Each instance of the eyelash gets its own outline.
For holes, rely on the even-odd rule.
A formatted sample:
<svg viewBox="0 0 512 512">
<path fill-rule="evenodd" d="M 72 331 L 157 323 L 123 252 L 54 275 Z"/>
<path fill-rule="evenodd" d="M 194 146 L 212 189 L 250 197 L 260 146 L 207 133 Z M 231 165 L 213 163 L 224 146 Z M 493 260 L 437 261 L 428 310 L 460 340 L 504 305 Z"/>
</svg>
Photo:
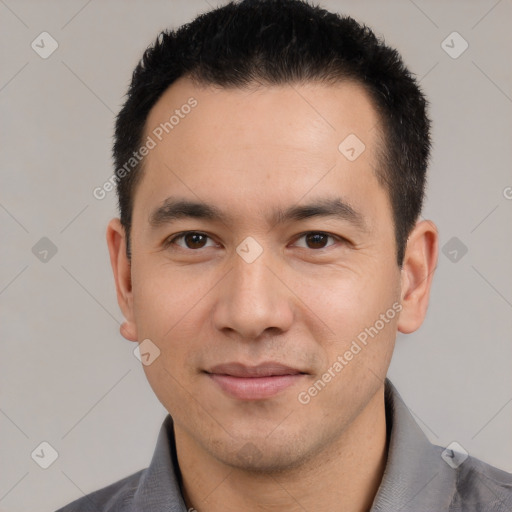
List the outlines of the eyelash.
<svg viewBox="0 0 512 512">
<path fill-rule="evenodd" d="M 213 239 L 207 234 L 203 232 L 197 231 L 184 231 L 166 239 L 163 244 L 166 249 L 175 244 L 176 240 L 182 239 L 186 236 L 192 234 L 196 234 L 204 236 L 211 240 Z M 299 235 L 295 240 L 299 240 L 307 235 L 312 234 L 316 234 L 325 235 L 330 238 L 336 241 L 343 243 L 347 243 L 348 241 L 342 237 L 325 232 L 321 231 L 307 231 Z M 314 249 L 306 247 L 301 247 L 303 248 L 318 252 L 331 247 L 335 244 L 332 244 L 318 249 Z M 203 247 L 196 249 L 190 249 L 192 248 L 177 246 L 181 249 L 188 251 L 193 251 L 197 252 L 205 248 Z"/>
</svg>

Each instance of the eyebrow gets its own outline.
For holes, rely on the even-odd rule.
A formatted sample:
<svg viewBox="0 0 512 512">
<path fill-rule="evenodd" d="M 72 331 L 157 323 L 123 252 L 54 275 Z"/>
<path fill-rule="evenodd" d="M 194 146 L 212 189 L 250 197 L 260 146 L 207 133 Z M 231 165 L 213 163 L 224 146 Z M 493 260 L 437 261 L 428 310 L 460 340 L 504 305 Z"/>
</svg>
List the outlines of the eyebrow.
<svg viewBox="0 0 512 512">
<path fill-rule="evenodd" d="M 280 208 L 276 209 L 268 219 L 271 226 L 318 217 L 330 217 L 350 223 L 361 231 L 368 232 L 368 227 L 364 216 L 340 197 L 318 199 L 309 204 L 292 206 L 284 210 Z M 231 218 L 215 205 L 181 198 L 169 197 L 149 215 L 149 222 L 152 227 L 157 228 L 177 220 L 187 218 L 208 220 L 213 222 L 217 221 L 228 224 Z"/>
</svg>

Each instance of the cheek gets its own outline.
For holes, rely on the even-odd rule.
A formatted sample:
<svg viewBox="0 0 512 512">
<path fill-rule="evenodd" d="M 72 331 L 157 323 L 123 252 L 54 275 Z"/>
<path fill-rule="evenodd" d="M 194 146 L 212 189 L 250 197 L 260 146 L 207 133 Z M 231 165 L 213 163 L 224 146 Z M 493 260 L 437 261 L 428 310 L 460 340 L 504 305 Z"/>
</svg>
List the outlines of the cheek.
<svg viewBox="0 0 512 512">
<path fill-rule="evenodd" d="M 182 403 L 190 402 L 190 397 L 185 390 L 193 391 L 190 385 L 197 377 L 196 355 L 201 351 L 201 340 L 209 339 L 205 334 L 208 323 L 205 295 L 210 288 L 201 278 L 188 276 L 186 271 L 171 272 L 168 267 L 160 265 L 155 270 L 148 268 L 146 272 L 140 271 L 134 275 L 133 286 L 135 319 L 140 340 L 149 339 L 158 347 L 159 355 L 152 364 L 143 367 L 148 381 L 157 397 L 167 410 L 179 413 Z"/>
<path fill-rule="evenodd" d="M 362 265 L 353 265 L 349 268 L 336 268 L 329 272 L 321 272 L 307 278 L 302 275 L 295 280 L 298 295 L 307 307 L 311 308 L 317 316 L 317 320 L 325 323 L 330 328 L 333 339 L 338 339 L 353 335 L 362 329 L 374 324 L 378 320 L 381 313 L 385 313 L 400 296 L 400 274 L 392 266 L 374 258 L 366 258 Z"/>
<path fill-rule="evenodd" d="M 362 378 L 363 374 L 371 377 L 371 369 L 377 376 L 384 376 L 387 370 L 394 346 L 397 329 L 397 323 L 401 307 L 399 302 L 400 294 L 399 272 L 390 264 L 387 268 L 380 261 L 380 267 L 377 262 L 373 265 L 365 265 L 364 271 L 339 272 L 329 280 L 326 286 L 310 283 L 309 294 L 311 298 L 310 306 L 318 316 L 316 324 L 323 323 L 329 327 L 328 336 L 317 340 L 324 353 L 325 371 L 332 370 L 338 377 L 335 382 Z M 337 388 L 335 383 L 332 388 Z"/>
<path fill-rule="evenodd" d="M 356 281 L 352 283 L 345 282 L 337 287 L 332 286 L 329 292 L 317 296 L 317 307 L 321 314 L 322 319 L 330 328 L 329 336 L 323 340 L 317 339 L 317 349 L 323 352 L 323 363 L 319 373 L 310 379 L 298 398 L 300 403 L 311 403 L 310 407 L 323 411 L 330 411 L 331 421 L 337 421 L 354 412 L 373 395 L 385 378 L 391 359 L 395 342 L 397 321 L 401 307 L 398 301 L 400 295 L 390 286 L 377 286 L 371 281 Z"/>
<path fill-rule="evenodd" d="M 159 355 L 151 364 L 142 366 L 146 377 L 155 394 L 167 410 L 180 417 L 188 414 L 182 405 L 191 402 L 191 392 L 195 389 L 191 385 L 197 377 L 196 372 L 197 368 L 193 365 L 195 355 L 201 348 L 200 340 L 205 339 L 203 331 L 208 327 L 207 308 L 204 301 L 205 295 L 211 287 L 202 278 L 189 276 L 186 271 L 171 272 L 167 265 L 140 267 L 133 274 L 133 290 L 135 319 L 140 340 L 149 339 L 158 347 Z"/>
<path fill-rule="evenodd" d="M 183 334 L 200 310 L 199 305 L 210 287 L 206 279 L 202 279 L 185 270 L 171 271 L 168 265 L 139 266 L 133 274 L 133 295 L 135 315 L 139 337 L 148 337 L 165 343 L 179 332 Z"/>
</svg>

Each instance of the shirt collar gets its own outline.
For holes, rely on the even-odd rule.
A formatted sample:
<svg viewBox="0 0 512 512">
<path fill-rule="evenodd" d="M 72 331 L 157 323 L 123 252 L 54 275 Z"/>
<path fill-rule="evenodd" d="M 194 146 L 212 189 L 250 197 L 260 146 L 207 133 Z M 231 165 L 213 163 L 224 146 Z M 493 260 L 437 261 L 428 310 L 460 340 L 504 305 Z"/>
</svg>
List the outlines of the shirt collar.
<svg viewBox="0 0 512 512">
<path fill-rule="evenodd" d="M 432 445 L 415 421 L 394 385 L 386 378 L 385 383 L 385 398 L 386 418 L 389 440 L 388 456 L 383 477 L 372 506 L 369 512 L 393 512 L 413 510 L 448 510 L 455 488 L 455 473 L 441 458 L 442 448 Z M 180 488 L 181 476 L 177 460 L 172 416 L 167 415 L 160 430 L 155 450 L 149 467 L 143 474 L 133 498 L 132 511 L 140 511 L 187 512 Z"/>
<path fill-rule="evenodd" d="M 389 379 L 385 379 L 385 396 L 386 418 L 389 433 L 389 444 L 387 460 L 384 473 L 370 512 L 393 512 L 414 510 L 418 511 L 427 510 L 448 510 L 455 490 L 456 472 L 445 463 L 441 456 L 442 448 L 431 444 L 415 420 L 398 392 Z"/>
<path fill-rule="evenodd" d="M 181 476 L 177 459 L 172 416 L 168 414 L 163 423 L 159 433 L 155 450 L 150 465 L 142 476 L 137 489 L 133 497 L 132 512 L 186 512 L 187 508 L 183 499 L 180 487 Z"/>
</svg>

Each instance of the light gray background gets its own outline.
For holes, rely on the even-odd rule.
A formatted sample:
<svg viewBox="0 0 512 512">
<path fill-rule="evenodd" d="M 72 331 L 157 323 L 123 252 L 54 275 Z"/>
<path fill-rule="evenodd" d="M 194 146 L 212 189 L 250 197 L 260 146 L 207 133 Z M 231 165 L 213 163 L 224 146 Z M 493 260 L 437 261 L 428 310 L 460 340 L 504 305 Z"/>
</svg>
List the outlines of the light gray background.
<svg viewBox="0 0 512 512">
<path fill-rule="evenodd" d="M 117 305 L 104 234 L 107 221 L 116 214 L 114 192 L 100 202 L 91 193 L 113 173 L 110 156 L 114 116 L 120 108 L 132 71 L 142 53 L 161 29 L 178 26 L 209 8 L 213 1 L 28 1 L 0 0 L 1 65 L 0 70 L 1 167 L 0 211 L 1 451 L 0 511 L 48 511 L 147 466 L 165 410 L 153 394 L 133 353 L 135 344 L 123 340 L 118 331 L 122 317 Z M 439 226 L 441 247 L 455 236 L 468 248 L 468 252 L 455 263 L 441 252 L 426 321 L 418 332 L 399 338 L 389 375 L 430 440 L 444 447 L 456 439 L 471 455 L 512 472 L 512 308 L 512 283 L 511 198 L 512 71 L 510 66 L 512 5 L 511 1 L 401 1 L 325 1 L 321 4 L 366 22 L 401 52 L 410 69 L 417 74 L 431 102 L 434 144 L 424 216 Z M 59 48 L 46 61 L 31 49 L 31 42 L 44 30 L 58 40 Z M 44 440 L 60 453 L 54 464 L 44 471 L 31 459 L 31 452 Z M 440 43 L 455 30 L 470 44 L 458 59 L 450 58 Z M 33 245 L 46 236 L 59 248 L 57 254 L 43 264 L 32 252 Z"/>
</svg>

